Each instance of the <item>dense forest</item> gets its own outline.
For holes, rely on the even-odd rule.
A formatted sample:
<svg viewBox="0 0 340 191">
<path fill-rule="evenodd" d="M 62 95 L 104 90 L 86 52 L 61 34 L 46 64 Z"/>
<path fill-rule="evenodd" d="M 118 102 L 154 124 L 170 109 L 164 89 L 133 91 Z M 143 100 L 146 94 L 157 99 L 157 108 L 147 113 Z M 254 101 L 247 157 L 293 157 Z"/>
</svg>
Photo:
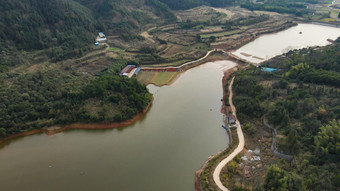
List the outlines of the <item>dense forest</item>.
<svg viewBox="0 0 340 191">
<path fill-rule="evenodd" d="M 47 54 L 54 61 L 58 61 L 74 57 L 81 56 L 88 51 L 95 40 L 96 35 L 98 31 L 103 31 L 111 35 L 119 35 L 128 40 L 140 37 L 137 34 L 142 27 L 148 23 L 155 22 L 167 22 L 176 20 L 175 16 L 167 6 L 157 0 L 140 0 L 136 1 L 128 0 L 108 0 L 102 1 L 80 0 L 32 0 L 28 1 L 24 0 L 3 0 L 0 5 L 0 52 L 4 51 L 19 52 L 22 50 L 28 51 L 39 50 L 48 50 Z M 11 58 L 7 59 L 2 58 L 2 67 L 9 67 L 13 65 Z M 154 15 L 158 16 L 155 19 Z"/>
<path fill-rule="evenodd" d="M 45 127 L 55 125 L 60 125 L 73 122 L 105 122 L 120 121 L 129 119 L 141 111 L 150 103 L 152 96 L 142 84 L 138 83 L 136 79 L 129 79 L 118 76 L 117 71 L 127 62 L 123 61 L 117 61 L 99 76 L 95 77 L 74 71 L 47 70 L 24 74 L 13 80 L 10 85 L 3 83 L 0 87 L 0 137 L 23 131 L 28 129 Z"/>
<path fill-rule="evenodd" d="M 50 1 L 44 0 L 33 0 L 29 1 L 17 0 L 3 0 L 0 5 L 0 40 L 1 46 L 0 51 L 5 50 L 10 46 L 14 46 L 18 49 L 27 50 L 37 50 L 49 48 L 52 48 L 50 54 L 57 60 L 63 59 L 59 56 L 62 55 L 66 58 L 82 53 L 89 49 L 90 43 L 94 41 L 96 30 L 99 26 L 92 14 L 90 10 L 75 2 L 71 1 L 66 1 L 54 0 Z"/>
<path fill-rule="evenodd" d="M 339 87 L 340 71 L 340 43 L 338 38 L 337 43 L 321 48 L 310 48 L 301 50 L 291 51 L 284 55 L 273 59 L 261 66 L 264 67 L 270 66 L 279 70 L 270 73 L 261 71 L 261 67 L 254 67 L 236 74 L 234 86 L 235 93 L 234 102 L 237 108 L 239 118 L 242 123 L 246 123 L 254 125 L 260 123 L 262 118 L 266 118 L 271 125 L 282 135 L 278 142 L 279 149 L 294 156 L 296 163 L 292 166 L 283 162 L 269 168 L 263 185 L 257 189 L 262 190 L 339 190 L 340 174 L 340 107 L 340 91 Z"/>
</svg>

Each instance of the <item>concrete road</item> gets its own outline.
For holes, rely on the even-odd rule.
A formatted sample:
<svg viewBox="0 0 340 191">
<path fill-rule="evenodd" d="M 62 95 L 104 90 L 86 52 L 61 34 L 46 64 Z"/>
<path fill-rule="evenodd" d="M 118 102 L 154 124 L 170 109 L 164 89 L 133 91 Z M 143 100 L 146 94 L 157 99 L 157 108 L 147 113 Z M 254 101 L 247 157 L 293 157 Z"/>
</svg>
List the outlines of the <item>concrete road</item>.
<svg viewBox="0 0 340 191">
<path fill-rule="evenodd" d="M 227 189 L 222 183 L 220 179 L 220 175 L 222 168 L 226 166 L 229 161 L 230 161 L 238 154 L 243 150 L 245 144 L 244 137 L 239 120 L 237 118 L 236 113 L 236 109 L 234 105 L 233 106 L 232 97 L 233 97 L 232 86 L 234 82 L 234 78 L 235 78 L 234 76 L 229 86 L 229 103 L 232 111 L 236 119 L 237 131 L 239 142 L 239 143 L 236 149 L 227 157 L 220 162 L 217 166 L 214 171 L 213 176 L 214 181 L 219 188 L 220 189 L 224 191 L 228 191 L 228 187 Z"/>
</svg>

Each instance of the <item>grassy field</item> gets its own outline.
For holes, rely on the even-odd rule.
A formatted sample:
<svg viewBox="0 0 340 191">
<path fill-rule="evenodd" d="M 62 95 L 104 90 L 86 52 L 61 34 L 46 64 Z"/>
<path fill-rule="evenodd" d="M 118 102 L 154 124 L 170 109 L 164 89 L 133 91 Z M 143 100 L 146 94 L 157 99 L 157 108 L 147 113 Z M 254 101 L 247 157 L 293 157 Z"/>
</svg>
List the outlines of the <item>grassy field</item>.
<svg viewBox="0 0 340 191">
<path fill-rule="evenodd" d="M 330 15 L 331 18 L 338 19 L 338 15 L 340 11 L 340 10 L 339 10 L 335 9 L 337 10 L 332 10 L 331 14 Z"/>
<path fill-rule="evenodd" d="M 116 47 L 110 47 L 109 50 L 113 52 L 121 53 L 126 52 L 124 50 Z"/>
<path fill-rule="evenodd" d="M 178 73 L 179 72 L 159 72 L 155 75 L 157 76 L 150 82 L 158 86 L 161 86 L 169 84 L 175 77 Z"/>
<path fill-rule="evenodd" d="M 137 79 L 138 81 L 143 84 L 147 84 L 146 85 L 150 83 L 153 78 L 156 74 L 156 72 L 142 71 L 138 73 Z"/>
<path fill-rule="evenodd" d="M 157 86 L 160 86 L 167 85 L 175 78 L 178 73 L 179 72 L 155 72 L 143 71 L 138 74 L 137 79 L 140 82 L 147 85 L 148 84 L 153 84 Z"/>
<path fill-rule="evenodd" d="M 210 49 L 208 44 L 204 43 L 197 43 L 191 46 L 192 49 L 196 49 L 209 50 Z"/>
</svg>

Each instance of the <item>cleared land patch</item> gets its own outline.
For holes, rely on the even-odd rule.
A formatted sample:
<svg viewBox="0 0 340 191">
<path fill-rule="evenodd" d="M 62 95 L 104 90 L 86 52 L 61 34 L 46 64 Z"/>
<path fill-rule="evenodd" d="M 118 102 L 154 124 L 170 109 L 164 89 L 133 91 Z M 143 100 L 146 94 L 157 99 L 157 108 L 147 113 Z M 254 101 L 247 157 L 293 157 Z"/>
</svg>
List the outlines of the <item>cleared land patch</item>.
<svg viewBox="0 0 340 191">
<path fill-rule="evenodd" d="M 151 83 L 156 85 L 159 86 L 167 85 L 167 84 L 171 83 L 171 82 L 175 77 L 178 73 L 179 72 L 159 72 L 155 75 L 157 76 L 151 81 Z"/>
<path fill-rule="evenodd" d="M 137 80 L 141 83 L 146 85 L 149 84 L 156 74 L 156 72 L 146 71 L 143 71 L 139 72 L 139 73 L 137 77 Z"/>
<path fill-rule="evenodd" d="M 109 50 L 110 51 L 120 53 L 126 52 L 124 50 L 116 47 L 110 47 Z"/>
<path fill-rule="evenodd" d="M 140 83 L 142 83 L 146 85 L 149 84 L 153 84 L 157 86 L 160 86 L 169 85 L 173 80 L 179 73 L 177 72 L 157 72 L 143 71 L 138 74 L 137 79 Z"/>
</svg>

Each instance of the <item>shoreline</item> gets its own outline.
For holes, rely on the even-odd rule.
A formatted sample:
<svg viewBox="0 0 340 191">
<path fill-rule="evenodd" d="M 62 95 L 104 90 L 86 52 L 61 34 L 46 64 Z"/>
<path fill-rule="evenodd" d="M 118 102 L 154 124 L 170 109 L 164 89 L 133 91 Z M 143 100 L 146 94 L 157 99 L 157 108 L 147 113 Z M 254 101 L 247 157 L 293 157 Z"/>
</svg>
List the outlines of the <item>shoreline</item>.
<svg viewBox="0 0 340 191">
<path fill-rule="evenodd" d="M 0 139 L 0 144 L 3 144 L 5 142 L 16 138 L 28 136 L 40 133 L 44 133 L 49 136 L 62 132 L 68 129 L 111 129 L 128 126 L 138 121 L 142 115 L 146 113 L 150 108 L 153 102 L 154 98 L 153 98 L 143 111 L 139 113 L 132 118 L 131 119 L 120 122 L 96 123 L 72 123 L 68 125 L 62 126 L 54 126 L 46 127 L 39 129 L 35 129 L 22 132 L 10 135 L 2 139 Z M 180 77 L 181 73 L 186 71 L 190 69 L 206 63 L 211 62 L 223 60 L 221 57 L 221 59 L 217 58 L 209 58 L 210 54 L 208 57 L 203 59 L 202 62 L 198 62 L 198 63 L 186 68 L 182 71 L 177 74 L 167 83 L 161 86 L 151 83 L 145 84 L 147 85 L 152 84 L 158 87 L 161 87 L 165 85 L 170 85 L 172 84 Z M 227 70 L 228 71 L 232 69 Z"/>
<path fill-rule="evenodd" d="M 145 84 L 146 86 L 151 84 L 156 86 L 159 87 L 165 86 L 169 86 L 176 82 L 176 81 L 181 75 L 183 73 L 190 69 L 194 68 L 207 63 L 209 62 L 213 62 L 226 60 L 230 60 L 231 59 L 223 58 L 214 58 L 212 55 L 212 58 L 209 58 L 210 54 L 207 58 L 205 58 L 206 60 L 201 61 L 203 62 L 197 62 L 199 63 L 195 64 L 183 69 L 183 70 L 179 72 L 170 80 L 166 83 L 161 85 L 155 85 L 157 84 L 150 82 L 153 80 L 149 80 L 151 81 Z"/>
<path fill-rule="evenodd" d="M 158 87 L 160 87 L 173 84 L 179 77 L 181 73 L 186 71 L 190 69 L 206 63 L 208 62 L 212 62 L 222 60 L 230 60 L 238 64 L 240 64 L 240 62 L 248 64 L 258 65 L 266 61 L 265 59 L 261 58 L 261 62 L 257 64 L 251 62 L 238 57 L 232 53 L 234 52 L 241 47 L 251 42 L 264 35 L 270 34 L 274 34 L 288 29 L 292 27 L 296 26 L 301 23 L 296 22 L 292 22 L 290 25 L 284 26 L 274 30 L 272 30 L 261 32 L 255 33 L 252 38 L 245 41 L 244 41 L 231 49 L 227 50 L 226 50 L 218 45 L 214 46 L 213 44 L 213 49 L 208 51 L 205 56 L 196 60 L 185 63 L 179 66 L 172 66 L 158 67 L 161 68 L 166 68 L 170 67 L 181 68 L 181 71 L 167 83 L 161 85 L 157 85 L 153 83 L 149 82 L 144 85 L 147 85 L 152 84 Z M 212 59 L 209 58 L 213 52 L 222 52 L 222 54 L 227 53 L 228 57 L 226 59 L 210 58 Z M 155 69 L 158 66 L 154 66 Z M 234 58 L 230 58 L 230 56 L 232 57 Z M 149 67 L 152 68 L 154 67 Z"/>
<path fill-rule="evenodd" d="M 233 143 L 232 134 L 231 135 L 229 131 L 228 133 L 229 139 L 229 143 L 227 148 L 212 155 L 208 157 L 208 158 L 203 164 L 201 168 L 195 172 L 195 180 L 194 185 L 195 191 L 202 191 L 201 178 L 202 174 L 205 170 L 211 161 L 213 159 L 217 157 L 218 159 L 219 155 L 220 155 L 230 149 L 233 148 L 232 143 Z M 227 70 L 223 71 L 224 74 L 222 78 L 222 87 L 223 91 L 221 112 L 222 114 L 227 115 L 228 113 L 227 114 L 225 99 L 227 98 L 226 89 L 226 85 L 227 81 L 226 80 L 236 71 L 237 71 L 240 66 L 238 65 L 236 65 L 236 66 Z"/>
<path fill-rule="evenodd" d="M 228 52 L 232 53 L 243 46 L 251 42 L 264 35 L 277 33 L 288 29 L 292 27 L 296 26 L 301 23 L 293 20 L 292 22 L 284 26 L 282 26 L 278 28 L 273 30 L 269 30 L 260 32 L 254 32 L 254 34 L 252 34 L 250 38 L 244 38 L 244 41 L 240 41 L 242 42 L 236 44 L 232 47 L 226 49 L 222 48 L 224 44 L 221 41 L 221 44 L 212 45 L 213 47 L 218 49 L 222 49 Z"/>
<path fill-rule="evenodd" d="M 93 123 L 73 123 L 62 127 L 58 126 L 45 127 L 45 128 L 30 130 L 11 135 L 0 140 L 0 144 L 6 143 L 5 142 L 16 138 L 28 136 L 40 133 L 44 133 L 48 136 L 50 136 L 64 131 L 70 129 L 112 129 L 121 127 L 125 127 L 133 124 L 139 120 L 143 114 L 144 114 L 151 108 L 154 98 L 152 98 L 152 99 L 148 105 L 147 105 L 143 111 L 135 115 L 133 118 L 121 122 Z M 0 147 L 1 149 L 1 144 Z"/>
</svg>

